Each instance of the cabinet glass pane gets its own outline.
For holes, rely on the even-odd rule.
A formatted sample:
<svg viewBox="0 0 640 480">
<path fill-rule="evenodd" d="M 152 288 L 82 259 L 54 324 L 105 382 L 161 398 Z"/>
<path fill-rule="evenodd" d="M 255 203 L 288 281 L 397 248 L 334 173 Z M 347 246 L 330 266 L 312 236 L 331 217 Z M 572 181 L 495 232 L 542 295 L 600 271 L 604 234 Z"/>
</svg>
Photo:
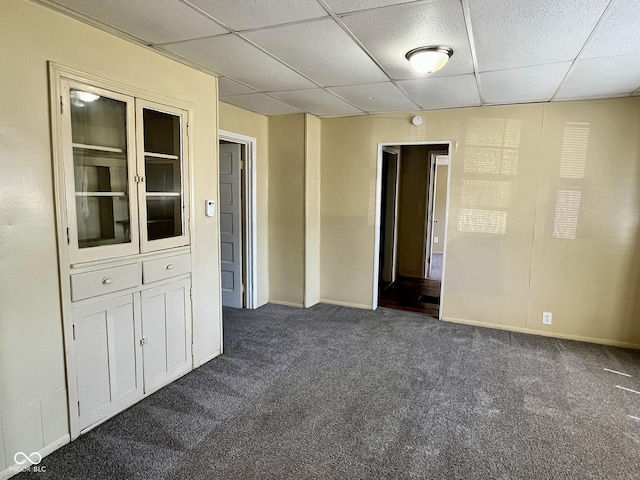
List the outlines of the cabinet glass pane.
<svg viewBox="0 0 640 480">
<path fill-rule="evenodd" d="M 131 242 L 128 188 L 126 129 L 126 103 L 120 101 L 73 89 L 70 92 L 71 119 L 74 167 L 74 178 L 78 240 L 78 248 L 83 248 Z"/>
<path fill-rule="evenodd" d="M 179 116 L 144 108 L 143 113 L 146 197 L 147 219 L 147 240 L 155 240 L 183 235 L 183 191 L 181 147 L 181 120 Z"/>
<path fill-rule="evenodd" d="M 180 197 L 155 196 L 157 197 L 147 197 L 147 229 L 148 240 L 154 240 L 182 235 L 182 222 L 181 218 L 182 204 Z"/>
<path fill-rule="evenodd" d="M 166 192 L 180 194 L 181 190 L 181 185 L 180 162 L 176 159 L 167 159 L 155 158 L 151 156 L 145 156 L 146 184 L 146 192 Z"/>
</svg>

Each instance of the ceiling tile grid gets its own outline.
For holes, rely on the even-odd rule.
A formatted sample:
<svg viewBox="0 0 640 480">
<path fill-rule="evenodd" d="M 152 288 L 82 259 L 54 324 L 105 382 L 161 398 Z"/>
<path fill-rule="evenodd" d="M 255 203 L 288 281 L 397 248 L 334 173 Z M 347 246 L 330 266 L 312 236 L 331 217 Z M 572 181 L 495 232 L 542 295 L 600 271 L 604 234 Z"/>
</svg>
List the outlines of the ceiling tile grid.
<svg viewBox="0 0 640 480">
<path fill-rule="evenodd" d="M 317 89 L 273 92 L 273 96 L 293 105 L 300 106 L 301 109 L 318 116 L 332 116 L 353 115 L 362 114 L 362 111 L 322 89 L 316 88 Z"/>
<path fill-rule="evenodd" d="M 477 106 L 481 105 L 480 99 L 474 75 L 469 74 L 451 77 L 435 77 L 426 79 L 398 81 L 398 83 L 408 94 L 413 101 L 425 109 L 438 109 L 462 107 Z"/>
<path fill-rule="evenodd" d="M 232 34 L 211 37 L 164 45 L 160 47 L 191 60 L 213 71 L 241 82 L 261 91 L 296 89 L 314 87 L 315 85 L 307 79 L 253 46 L 241 38 Z"/>
<path fill-rule="evenodd" d="M 452 48 L 454 53 L 446 67 L 432 76 L 446 76 L 473 73 L 472 57 L 461 4 L 459 0 L 439 0 L 425 3 L 402 4 L 390 7 L 351 14 L 342 17 L 342 21 L 389 74 L 394 79 L 406 79 L 419 78 L 425 76 L 414 71 L 405 57 L 406 52 L 416 47 L 434 45 L 443 45 Z"/>
<path fill-rule="evenodd" d="M 343 29 L 331 19 L 322 20 L 261 30 L 243 34 L 243 36 L 323 86 L 352 85 L 352 84 L 382 82 L 388 78 L 380 69 L 353 41 Z M 292 48 L 292 43 L 305 46 L 303 48 Z"/>
<path fill-rule="evenodd" d="M 411 101 L 410 99 L 391 82 L 385 82 L 374 84 L 331 87 L 330 90 L 360 109 L 368 113 L 394 112 L 418 110 L 418 106 Z"/>
<path fill-rule="evenodd" d="M 269 0 L 42 0 L 32 0 L 219 77 L 219 99 L 264 115 L 308 112 L 322 117 L 484 105 L 573 100 L 640 95 L 640 0 Z M 455 51 L 446 67 L 430 75 L 415 73 L 404 55 L 414 47 L 445 44 Z"/>
<path fill-rule="evenodd" d="M 255 94 L 234 95 L 230 96 L 220 97 L 221 101 L 258 113 L 266 115 L 279 115 L 297 113 L 301 113 L 304 111 L 281 101 L 262 93 L 253 93 Z"/>
<path fill-rule="evenodd" d="M 192 38 L 229 33 L 226 29 L 210 18 L 197 11 L 179 0 L 111 0 L 107 1 L 97 0 L 54 0 L 60 5 L 82 13 L 88 17 L 115 28 L 151 44 L 174 42 Z"/>
<path fill-rule="evenodd" d="M 245 94 L 251 93 L 255 93 L 257 91 L 252 88 L 242 84 L 232 79 L 225 77 L 218 77 L 218 88 L 220 97 L 225 96 Z"/>
<path fill-rule="evenodd" d="M 231 29 L 237 31 L 287 23 L 303 20 L 329 16 L 324 8 L 315 0 L 244 0 L 240 1 L 236 0 L 183 0 L 201 9 Z"/>
<path fill-rule="evenodd" d="M 326 0 L 326 3 L 337 13 L 346 13 L 395 5 L 399 4 L 416 2 L 416 0 Z"/>
<path fill-rule="evenodd" d="M 640 54 L 606 57 L 578 59 L 555 98 L 559 100 L 580 99 L 625 95 L 629 94 L 640 87 Z"/>
<path fill-rule="evenodd" d="M 483 93 L 483 97 L 486 104 L 501 104 L 543 102 L 551 100 L 572 65 L 572 61 L 559 63 L 480 73 L 479 75 Z"/>
<path fill-rule="evenodd" d="M 469 0 L 471 22 L 473 28 L 478 64 L 480 72 L 499 70 L 570 61 L 575 59 L 604 12 L 610 0 Z"/>
<path fill-rule="evenodd" d="M 617 0 L 611 4 L 601 23 L 581 54 L 581 58 L 605 57 L 615 55 L 627 55 L 640 53 L 640 0 Z"/>
</svg>

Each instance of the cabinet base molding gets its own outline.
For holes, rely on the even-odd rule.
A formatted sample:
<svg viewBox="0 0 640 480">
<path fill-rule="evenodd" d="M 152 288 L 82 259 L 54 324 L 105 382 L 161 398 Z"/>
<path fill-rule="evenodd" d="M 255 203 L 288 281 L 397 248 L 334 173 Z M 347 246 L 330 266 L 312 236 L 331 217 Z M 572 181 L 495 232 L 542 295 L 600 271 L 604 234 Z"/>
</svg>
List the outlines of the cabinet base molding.
<svg viewBox="0 0 640 480">
<path fill-rule="evenodd" d="M 219 350 L 216 352 L 196 361 L 194 361 L 194 368 L 200 367 L 201 366 L 213 359 L 221 355 L 223 351 Z"/>
</svg>

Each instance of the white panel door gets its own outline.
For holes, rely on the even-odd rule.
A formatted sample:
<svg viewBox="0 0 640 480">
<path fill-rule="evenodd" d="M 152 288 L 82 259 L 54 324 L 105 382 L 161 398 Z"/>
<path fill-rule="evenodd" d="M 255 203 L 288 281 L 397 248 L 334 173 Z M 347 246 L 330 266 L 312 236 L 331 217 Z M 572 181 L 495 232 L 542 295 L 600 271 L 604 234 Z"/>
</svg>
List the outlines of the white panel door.
<svg viewBox="0 0 640 480">
<path fill-rule="evenodd" d="M 142 292 L 141 306 L 142 314 L 142 329 L 144 384 L 144 392 L 148 393 L 174 380 L 190 370 L 192 365 L 191 350 L 191 323 L 190 280 L 183 280 L 148 290 Z"/>
<path fill-rule="evenodd" d="M 80 430 L 85 429 L 93 424 L 118 412 L 134 401 L 142 396 L 140 337 L 140 316 L 136 313 L 137 307 L 132 294 L 119 298 L 80 308 L 73 311 L 74 349 L 78 395 L 78 411 Z"/>
<path fill-rule="evenodd" d="M 221 239 L 221 265 L 222 299 L 223 306 L 238 308 L 243 308 L 242 275 L 242 221 L 241 198 L 241 146 L 237 144 L 219 144 L 219 169 L 220 197 L 219 212 Z"/>
</svg>

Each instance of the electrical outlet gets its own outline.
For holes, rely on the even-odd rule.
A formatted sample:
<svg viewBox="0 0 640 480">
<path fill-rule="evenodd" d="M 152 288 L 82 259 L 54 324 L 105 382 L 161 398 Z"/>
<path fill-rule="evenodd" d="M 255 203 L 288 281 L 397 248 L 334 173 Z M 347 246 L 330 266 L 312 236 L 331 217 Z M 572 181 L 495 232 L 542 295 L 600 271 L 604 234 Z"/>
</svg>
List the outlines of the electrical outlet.
<svg viewBox="0 0 640 480">
<path fill-rule="evenodd" d="M 543 312 L 542 319 L 542 324 L 547 325 L 551 325 L 552 323 L 552 313 L 550 312 Z"/>
<path fill-rule="evenodd" d="M 434 235 L 433 241 L 435 244 L 439 243 L 439 237 L 435 236 Z"/>
</svg>

